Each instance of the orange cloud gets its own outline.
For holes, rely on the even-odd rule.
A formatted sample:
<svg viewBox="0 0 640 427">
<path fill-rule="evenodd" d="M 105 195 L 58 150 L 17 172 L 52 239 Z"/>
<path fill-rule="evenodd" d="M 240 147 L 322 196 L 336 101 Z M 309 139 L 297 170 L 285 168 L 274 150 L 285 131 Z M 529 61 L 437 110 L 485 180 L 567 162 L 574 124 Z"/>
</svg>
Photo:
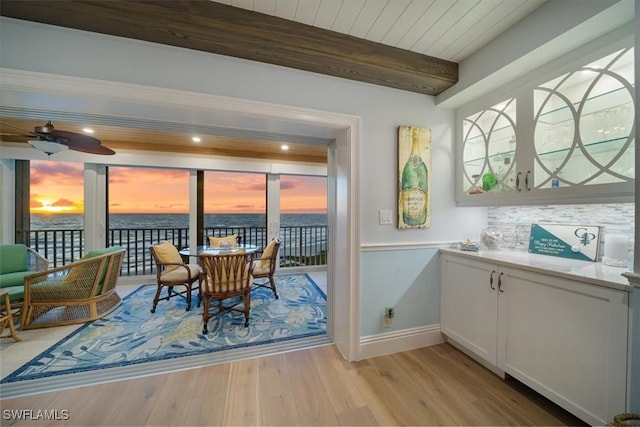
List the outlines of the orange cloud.
<svg viewBox="0 0 640 427">
<path fill-rule="evenodd" d="M 109 167 L 109 210 L 113 213 L 189 213 L 189 171 L 176 169 L 117 167 Z M 83 168 L 81 164 L 45 161 L 31 161 L 31 194 L 30 207 L 35 212 L 82 212 L 84 192 L 83 187 Z M 205 213 L 264 213 L 266 209 L 266 179 L 265 174 L 206 171 L 204 187 Z M 289 176 L 283 175 L 281 179 L 281 210 L 286 213 L 326 213 L 327 204 L 326 177 Z"/>
<path fill-rule="evenodd" d="M 52 203 L 51 206 L 64 207 L 76 206 L 75 205 L 75 203 L 73 201 L 66 199 L 59 199 Z"/>
</svg>

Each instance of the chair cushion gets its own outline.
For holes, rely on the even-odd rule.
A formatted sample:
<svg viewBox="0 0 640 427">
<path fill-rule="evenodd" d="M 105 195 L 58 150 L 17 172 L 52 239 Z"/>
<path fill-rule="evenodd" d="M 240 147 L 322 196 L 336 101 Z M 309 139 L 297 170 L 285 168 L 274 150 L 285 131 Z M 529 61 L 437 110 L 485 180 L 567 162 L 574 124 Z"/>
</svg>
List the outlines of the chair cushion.
<svg viewBox="0 0 640 427">
<path fill-rule="evenodd" d="M 4 288 L 18 286 L 24 286 L 24 277 L 28 275 L 34 273 L 29 271 L 20 271 L 18 272 L 8 273 L 0 275 L 0 288 Z"/>
<path fill-rule="evenodd" d="M 161 264 L 179 263 L 183 263 L 182 259 L 177 249 L 170 241 L 164 241 L 154 246 L 154 250 L 157 257 Z M 175 270 L 179 266 L 171 265 L 167 267 L 165 272 L 169 272 Z"/>
<path fill-rule="evenodd" d="M 227 247 L 235 248 L 237 245 L 237 233 L 229 236 L 223 237 L 218 237 L 210 236 L 209 239 L 211 247 L 215 248 L 219 248 L 222 241 L 222 245 L 225 246 L 225 242 Z"/>
<path fill-rule="evenodd" d="M 189 266 L 190 277 L 187 276 L 187 269 L 180 267 L 174 266 L 175 268 L 171 270 L 167 270 L 162 273 L 160 277 L 162 281 L 171 282 L 186 282 L 190 279 L 194 279 L 198 277 L 200 273 L 200 267 L 196 264 L 185 264 Z"/>
<path fill-rule="evenodd" d="M 123 247 L 120 246 L 113 246 L 105 248 L 92 250 L 86 253 L 80 260 L 91 258 L 98 256 L 107 254 L 118 251 Z M 76 266 L 71 268 L 71 270 L 65 278 L 65 283 L 73 283 L 77 281 L 85 272 L 86 266 Z M 108 261 L 101 272 L 99 284 L 100 283 L 98 293 L 101 288 L 103 282 L 108 268 Z"/>
<path fill-rule="evenodd" d="M 263 264 L 263 262 L 258 263 L 254 264 L 253 275 L 254 276 L 258 277 L 259 276 L 265 276 L 269 274 L 270 272 L 270 267 L 269 263 Z"/>
<path fill-rule="evenodd" d="M 92 280 L 95 280 L 95 266 L 91 263 L 85 264 L 72 266 L 68 273 L 64 279 L 64 284 L 75 284 L 81 279 L 87 280 L 86 276 L 90 276 Z M 88 257 L 86 255 L 81 258 L 82 261 Z"/>
<path fill-rule="evenodd" d="M 4 274 L 24 271 L 28 271 L 28 259 L 26 246 L 22 244 L 8 244 L 6 245 L 0 245 L 0 274 Z"/>
<path fill-rule="evenodd" d="M 93 250 L 88 252 L 85 256 L 89 258 L 112 253 L 119 251 L 123 249 L 123 247 L 118 245 L 114 245 L 116 246 L 112 246 L 100 249 Z M 101 292 L 107 272 L 109 268 L 109 264 L 113 257 L 109 257 L 106 262 L 100 275 L 99 284 L 97 292 L 98 294 Z"/>
<path fill-rule="evenodd" d="M 262 256 L 260 260 L 260 269 L 264 269 L 269 270 L 271 262 L 271 258 L 275 249 L 276 245 L 279 241 L 277 239 L 273 239 L 267 246 L 264 250 Z"/>
<path fill-rule="evenodd" d="M 79 298 L 85 298 L 89 297 L 90 289 L 74 286 L 67 283 L 65 281 L 54 278 L 45 282 L 36 283 L 31 286 L 31 299 L 40 301 L 45 300 L 55 301 L 70 300 L 76 300 Z"/>
</svg>

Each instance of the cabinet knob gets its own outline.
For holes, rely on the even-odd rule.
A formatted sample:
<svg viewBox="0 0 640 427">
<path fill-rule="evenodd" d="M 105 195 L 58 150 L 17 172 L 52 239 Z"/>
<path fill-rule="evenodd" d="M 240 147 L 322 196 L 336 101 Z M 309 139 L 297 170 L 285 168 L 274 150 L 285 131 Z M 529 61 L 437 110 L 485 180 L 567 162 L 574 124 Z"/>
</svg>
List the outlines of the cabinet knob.
<svg viewBox="0 0 640 427">
<path fill-rule="evenodd" d="M 499 275 L 498 282 L 498 288 L 499 292 L 503 293 L 505 291 L 502 288 L 502 277 L 504 273 L 502 271 Z"/>
<path fill-rule="evenodd" d="M 493 290 L 497 289 L 493 286 L 495 270 L 492 270 L 490 276 L 490 281 L 489 279 L 490 287 Z"/>
</svg>

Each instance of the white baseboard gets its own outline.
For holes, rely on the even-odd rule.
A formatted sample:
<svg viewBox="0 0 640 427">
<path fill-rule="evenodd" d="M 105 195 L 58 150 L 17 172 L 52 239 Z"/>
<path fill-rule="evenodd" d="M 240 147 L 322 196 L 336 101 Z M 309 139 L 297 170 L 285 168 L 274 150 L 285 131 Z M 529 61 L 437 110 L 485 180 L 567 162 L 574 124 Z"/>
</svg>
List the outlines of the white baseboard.
<svg viewBox="0 0 640 427">
<path fill-rule="evenodd" d="M 438 344 L 443 342 L 439 324 L 429 325 L 429 326 L 406 329 L 402 330 L 368 336 L 361 337 L 360 342 L 360 360 L 393 353 L 400 352 L 433 345 Z"/>
</svg>

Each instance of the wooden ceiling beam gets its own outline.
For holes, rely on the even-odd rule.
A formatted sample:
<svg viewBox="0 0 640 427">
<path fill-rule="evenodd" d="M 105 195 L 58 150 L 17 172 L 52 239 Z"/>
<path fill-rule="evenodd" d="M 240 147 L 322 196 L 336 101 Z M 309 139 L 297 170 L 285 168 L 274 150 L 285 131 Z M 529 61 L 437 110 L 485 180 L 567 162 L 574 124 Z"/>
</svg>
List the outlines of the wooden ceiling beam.
<svg viewBox="0 0 640 427">
<path fill-rule="evenodd" d="M 437 95 L 458 81 L 458 67 L 456 63 L 377 43 L 347 35 L 207 0 L 155 1 L 93 0 L 2 0 L 1 15 L 7 17 L 197 50 L 272 64 L 430 95 Z"/>
</svg>

